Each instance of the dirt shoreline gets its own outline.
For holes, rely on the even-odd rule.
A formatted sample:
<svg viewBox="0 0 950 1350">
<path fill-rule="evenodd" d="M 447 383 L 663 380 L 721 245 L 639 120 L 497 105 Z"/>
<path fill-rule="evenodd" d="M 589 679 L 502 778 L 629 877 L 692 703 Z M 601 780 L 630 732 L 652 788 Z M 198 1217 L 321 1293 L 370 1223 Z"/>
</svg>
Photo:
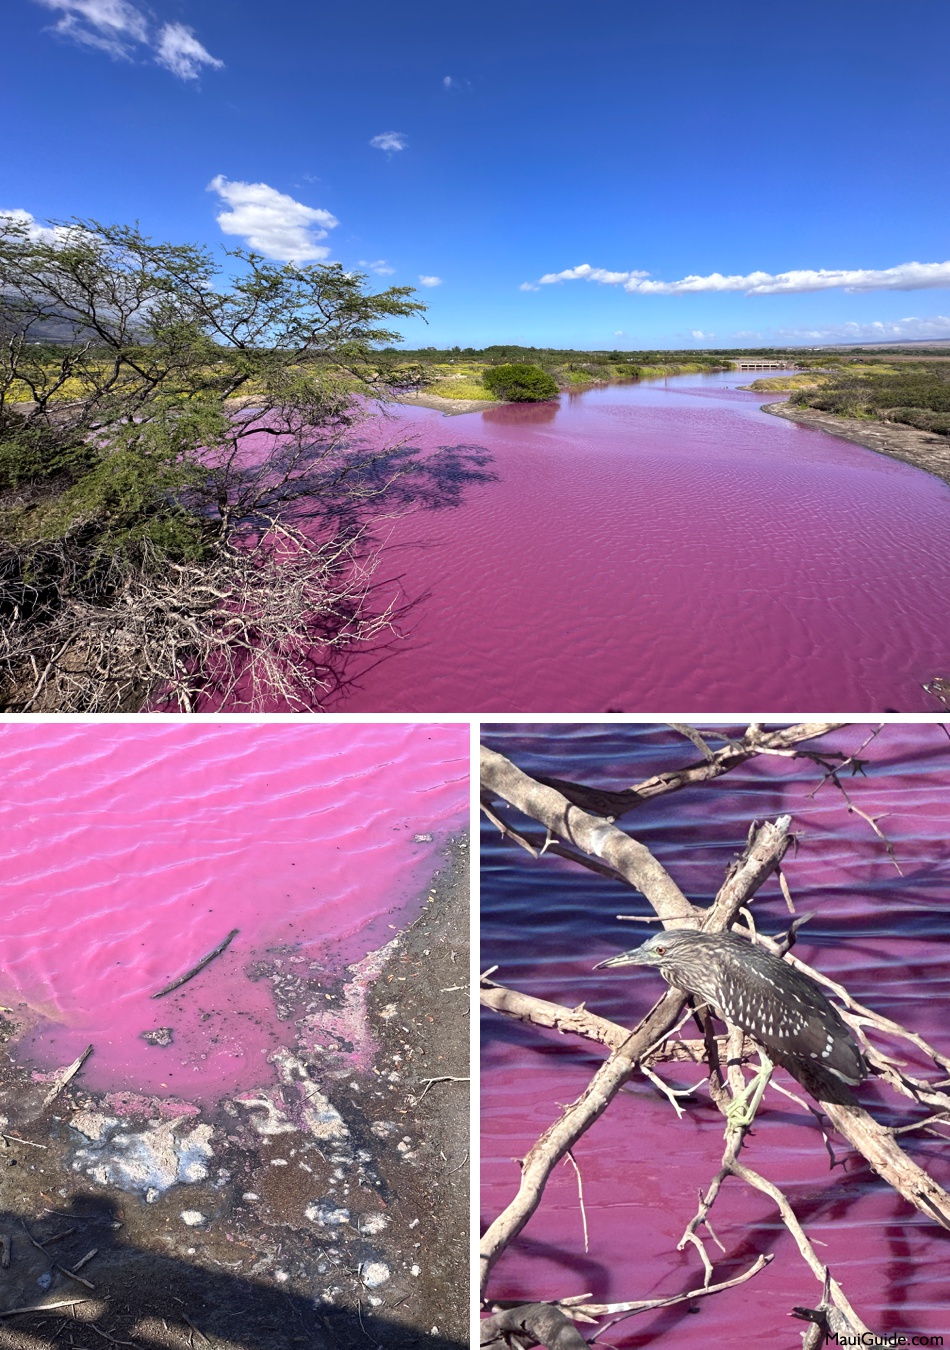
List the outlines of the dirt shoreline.
<svg viewBox="0 0 950 1350">
<path fill-rule="evenodd" d="M 836 436 L 919 468 L 950 485 L 950 439 L 900 424 L 842 417 L 806 407 L 792 406 L 786 401 L 762 403 L 762 410 L 778 417 Z"/>
</svg>

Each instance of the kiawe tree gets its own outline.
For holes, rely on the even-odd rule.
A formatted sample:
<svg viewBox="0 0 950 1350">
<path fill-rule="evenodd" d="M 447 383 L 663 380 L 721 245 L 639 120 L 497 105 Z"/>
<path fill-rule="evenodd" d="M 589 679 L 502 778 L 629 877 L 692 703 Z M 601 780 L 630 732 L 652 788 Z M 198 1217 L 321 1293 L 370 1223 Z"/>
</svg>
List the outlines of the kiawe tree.
<svg viewBox="0 0 950 1350">
<path fill-rule="evenodd" d="M 206 250 L 151 241 L 136 228 L 77 221 L 42 232 L 13 217 L 0 217 L 0 706 L 7 711 L 127 711 L 149 706 L 316 709 L 334 683 L 337 656 L 388 627 L 392 610 L 371 601 L 378 556 L 368 526 L 369 513 L 403 474 L 421 471 L 407 447 L 374 448 L 357 442 L 356 425 L 378 400 L 415 381 L 415 372 L 381 356 L 381 347 L 402 340 L 387 324 L 424 310 L 407 287 L 367 293 L 364 278 L 335 265 L 273 265 L 254 253 L 228 253 L 235 275 L 226 280 Z"/>
</svg>

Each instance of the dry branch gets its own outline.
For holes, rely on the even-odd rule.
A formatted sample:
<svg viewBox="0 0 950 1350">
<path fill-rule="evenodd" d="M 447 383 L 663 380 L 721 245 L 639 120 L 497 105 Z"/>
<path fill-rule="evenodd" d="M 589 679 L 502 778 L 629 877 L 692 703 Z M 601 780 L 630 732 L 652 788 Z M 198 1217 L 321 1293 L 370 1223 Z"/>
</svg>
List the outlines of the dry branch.
<svg viewBox="0 0 950 1350">
<path fill-rule="evenodd" d="M 740 740 L 728 742 L 724 748 L 704 758 L 702 762 L 653 776 L 626 789 L 610 790 L 543 775 L 534 775 L 534 781 L 553 787 L 570 802 L 593 814 L 616 819 L 633 809 L 643 801 L 717 778 L 762 753 L 798 753 L 792 748 L 803 741 L 822 737 L 849 724 L 838 722 L 799 724 L 765 734 L 753 723 Z M 823 763 L 834 761 L 830 751 Z M 841 759 L 850 762 L 851 757 L 841 755 Z M 686 729 L 675 727 L 684 733 Z"/>
<path fill-rule="evenodd" d="M 528 1222 L 541 1200 L 544 1188 L 552 1170 L 581 1136 L 603 1113 L 613 1098 L 633 1072 L 641 1055 L 658 1039 L 666 1035 L 675 1024 L 684 1003 L 684 997 L 679 991 L 669 990 L 654 1007 L 641 1024 L 598 1070 L 582 1095 L 564 1111 L 562 1117 L 548 1128 L 522 1161 L 519 1189 L 515 1198 L 485 1232 L 480 1246 L 481 1286 L 483 1291 L 492 1268 L 502 1253 Z"/>
<path fill-rule="evenodd" d="M 657 1310 L 724 1291 L 747 1281 L 767 1266 L 774 1257 L 769 1254 L 759 1256 L 748 1269 L 732 1279 L 664 1298 L 597 1304 L 583 1298 L 564 1300 L 556 1304 L 546 1303 L 525 1304 L 499 1310 L 480 1323 L 480 1344 L 482 1349 L 508 1342 L 514 1334 L 527 1345 L 540 1344 L 577 1350 L 595 1344 L 614 1324 L 639 1313 Z M 608 1317 L 612 1318 L 589 1343 L 570 1324 L 571 1317 L 586 1321 Z M 568 1326 L 574 1333 L 574 1338 L 567 1337 Z M 545 1339 L 553 1335 L 562 1339 Z"/>
<path fill-rule="evenodd" d="M 695 910 L 669 874 L 657 861 L 645 846 L 606 820 L 592 816 L 569 802 L 561 793 L 530 778 L 502 755 L 483 746 L 481 752 L 481 775 L 483 787 L 497 794 L 585 853 L 604 862 L 645 895 L 658 911 L 671 918 L 694 919 Z"/>
<path fill-rule="evenodd" d="M 532 1216 L 541 1200 L 546 1182 L 555 1165 L 604 1111 L 647 1052 L 659 1044 L 674 1027 L 684 1004 L 684 995 L 672 988 L 662 997 L 647 1016 L 599 1069 L 586 1090 L 539 1139 L 522 1162 L 522 1174 L 517 1196 L 487 1230 L 481 1244 L 482 1290 L 495 1262 Z M 763 883 L 772 868 L 780 862 L 789 843 L 787 816 L 774 824 L 765 823 L 753 833 L 743 858 L 734 866 L 709 916 L 718 929 L 728 926 L 738 909 Z M 657 876 L 649 851 L 612 826 L 605 827 L 636 847 L 627 861 L 653 893 L 658 911 L 667 918 L 666 907 L 671 907 L 676 917 L 682 917 L 681 893 L 662 868 Z M 585 837 L 605 825 L 572 806 L 572 830 Z M 514 768 L 500 756 L 494 757 L 503 764 L 491 766 L 514 792 L 524 792 L 524 785 L 504 767 Z M 622 845 L 612 840 L 607 841 L 622 853 Z M 551 809 L 551 798 L 544 798 L 544 808 Z M 532 780 L 514 770 L 530 786 Z"/>
<path fill-rule="evenodd" d="M 396 609 L 374 602 L 374 575 L 380 556 L 357 533 L 318 542 L 284 525 L 273 524 L 257 538 L 215 542 L 208 557 L 193 565 L 171 562 L 143 542 L 137 556 L 98 557 L 71 540 L 36 545 L 27 568 L 16 547 L 0 547 L 0 604 L 10 618 L 0 627 L 0 706 L 11 712 L 135 712 L 150 701 L 190 713 L 206 699 L 213 707 L 259 710 L 282 704 L 296 711 L 317 709 L 342 682 L 344 654 L 391 631 Z"/>
<path fill-rule="evenodd" d="M 495 752 L 483 750 L 483 788 L 503 798 L 570 843 L 570 849 L 544 844 L 585 865 L 594 854 L 599 870 L 622 877 L 645 894 L 663 920 L 694 925 L 701 916 L 707 932 L 726 928 L 770 873 L 778 870 L 788 843 L 789 818 L 752 830 L 744 856 L 733 866 L 709 911 L 695 910 L 645 847 L 602 819 L 591 818 L 572 797 L 594 803 L 590 791 L 557 779 L 537 784 Z M 482 1248 L 482 1289 L 495 1261 L 536 1209 L 553 1166 L 603 1111 L 640 1061 L 657 1049 L 674 1024 L 681 1001 L 672 988 L 632 1033 L 580 1006 L 570 1009 L 510 990 L 482 978 L 481 1002 L 501 1013 L 610 1046 L 612 1053 L 585 1091 L 541 1137 L 523 1160 L 521 1183 L 516 1198 L 486 1232 Z M 851 1091 L 807 1070 L 795 1073 L 833 1124 L 880 1176 L 923 1213 L 950 1230 L 950 1196 L 897 1145 L 895 1131 L 879 1124 L 858 1105 Z M 745 1129 L 729 1128 L 723 1162 L 681 1241 L 696 1244 L 706 1268 L 706 1292 L 729 1286 L 711 1284 L 712 1268 L 696 1229 L 705 1223 L 724 1180 L 732 1175 L 769 1196 L 811 1270 L 824 1284 L 819 1309 L 796 1309 L 794 1313 L 815 1323 L 805 1342 L 819 1344 L 821 1329 L 860 1333 L 866 1330 L 837 1281 L 820 1261 L 784 1194 L 775 1184 L 737 1161 Z M 607 1316 L 607 1305 L 595 1305 L 578 1298 L 554 1306 L 561 1319 L 551 1318 L 552 1305 L 521 1305 L 483 1323 L 483 1337 L 514 1336 L 513 1344 L 557 1344 L 536 1334 L 565 1335 L 569 1315 Z M 834 990 L 853 1011 L 852 1024 L 866 1022 L 886 1034 L 902 1036 L 924 1050 L 944 1069 L 950 1062 L 914 1033 L 856 1003 L 845 989 L 791 956 L 785 958 Z M 950 1098 L 930 1085 L 889 1070 L 890 1086 L 937 1105 L 950 1105 Z M 723 1113 L 729 1100 L 715 1082 L 722 1041 L 712 1036 L 707 1017 L 704 1050 L 710 1059 L 710 1088 Z M 733 1095 L 742 1088 L 742 1032 L 731 1028 L 733 1042 L 729 1076 Z M 735 743 L 690 771 L 701 781 L 740 745 Z M 752 935 L 780 955 L 791 945 L 801 916 L 782 943 Z M 678 1043 L 679 1057 L 701 1058 L 700 1042 Z M 787 746 L 771 745 L 766 753 L 791 753 Z M 872 1052 L 887 1069 L 893 1062 L 878 1052 Z M 745 740 L 762 735 L 757 728 L 749 728 Z M 828 724 L 811 732 L 818 735 L 833 728 Z M 492 817 L 502 830 L 511 833 L 504 822 Z M 862 764 L 851 756 L 852 768 Z"/>
</svg>

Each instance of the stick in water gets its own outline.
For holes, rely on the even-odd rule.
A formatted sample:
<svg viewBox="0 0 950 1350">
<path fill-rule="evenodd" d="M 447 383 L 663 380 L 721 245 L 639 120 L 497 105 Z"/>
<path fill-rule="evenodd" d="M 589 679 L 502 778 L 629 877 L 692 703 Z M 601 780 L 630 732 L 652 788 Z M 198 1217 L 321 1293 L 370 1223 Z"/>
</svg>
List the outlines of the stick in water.
<svg viewBox="0 0 950 1350">
<path fill-rule="evenodd" d="M 222 942 L 183 975 L 152 995 L 151 998 L 155 999 L 167 995 L 182 986 L 203 970 L 207 965 L 225 951 L 239 931 L 238 929 L 233 929 Z"/>
<path fill-rule="evenodd" d="M 92 1054 L 94 1046 L 89 1045 L 77 1059 L 69 1066 L 64 1071 L 44 1100 L 43 1109 L 47 1108 L 64 1088 L 80 1070 L 88 1057 Z"/>
</svg>

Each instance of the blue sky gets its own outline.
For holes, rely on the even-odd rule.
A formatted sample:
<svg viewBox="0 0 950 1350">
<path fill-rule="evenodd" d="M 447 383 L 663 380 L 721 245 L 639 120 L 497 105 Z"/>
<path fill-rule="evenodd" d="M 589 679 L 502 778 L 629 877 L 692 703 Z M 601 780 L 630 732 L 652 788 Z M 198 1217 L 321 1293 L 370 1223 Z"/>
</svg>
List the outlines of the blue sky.
<svg viewBox="0 0 950 1350">
<path fill-rule="evenodd" d="M 139 222 L 154 237 L 232 247 L 250 241 L 271 256 L 375 265 L 379 283 L 418 286 L 430 313 L 404 330 L 412 346 L 504 342 L 587 347 L 712 346 L 950 336 L 950 80 L 950 8 L 944 0 L 801 0 L 795 5 L 604 0 L 595 5 L 484 0 L 472 7 L 413 0 L 406 5 L 276 0 L 7 0 L 0 209 L 28 212 L 37 222 L 72 216 Z"/>
</svg>

